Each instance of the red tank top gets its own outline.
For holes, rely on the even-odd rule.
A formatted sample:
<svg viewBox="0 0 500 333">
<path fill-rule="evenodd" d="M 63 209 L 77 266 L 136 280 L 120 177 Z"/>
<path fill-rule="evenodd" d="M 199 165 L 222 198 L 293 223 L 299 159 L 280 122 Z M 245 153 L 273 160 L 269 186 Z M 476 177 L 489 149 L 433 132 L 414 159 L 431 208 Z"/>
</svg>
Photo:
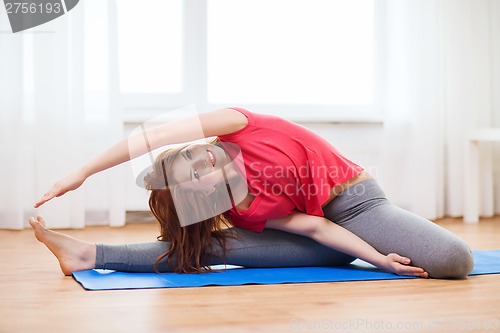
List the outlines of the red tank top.
<svg viewBox="0 0 500 333">
<path fill-rule="evenodd" d="M 239 146 L 244 163 L 249 190 L 256 196 L 249 208 L 243 211 L 233 208 L 225 214 L 235 226 L 259 232 L 263 230 L 268 219 L 284 217 L 298 211 L 317 216 L 324 216 L 322 206 L 329 198 L 332 188 L 352 178 L 360 173 L 363 169 L 340 154 L 338 150 L 317 134 L 299 125 L 278 117 L 270 115 L 255 114 L 242 108 L 233 108 L 246 116 L 248 120 L 248 125 L 239 131 L 226 135 L 219 136 L 221 143 L 229 142 Z"/>
</svg>

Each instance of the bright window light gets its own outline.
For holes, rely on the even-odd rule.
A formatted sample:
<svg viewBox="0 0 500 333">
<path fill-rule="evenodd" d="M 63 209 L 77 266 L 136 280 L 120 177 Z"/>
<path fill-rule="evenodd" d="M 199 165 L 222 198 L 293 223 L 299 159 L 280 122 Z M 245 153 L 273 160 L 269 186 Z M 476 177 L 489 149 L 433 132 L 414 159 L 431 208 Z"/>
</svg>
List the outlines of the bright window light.
<svg viewBox="0 0 500 333">
<path fill-rule="evenodd" d="M 139 2 L 132 0 L 117 0 L 118 11 L 119 56 L 121 89 L 123 93 L 179 93 L 182 88 L 182 55 L 183 15 L 182 0 L 143 0 Z"/>
<path fill-rule="evenodd" d="M 208 99 L 210 103 L 236 103 L 359 105 L 372 104 L 374 97 L 374 0 L 208 0 Z"/>
</svg>

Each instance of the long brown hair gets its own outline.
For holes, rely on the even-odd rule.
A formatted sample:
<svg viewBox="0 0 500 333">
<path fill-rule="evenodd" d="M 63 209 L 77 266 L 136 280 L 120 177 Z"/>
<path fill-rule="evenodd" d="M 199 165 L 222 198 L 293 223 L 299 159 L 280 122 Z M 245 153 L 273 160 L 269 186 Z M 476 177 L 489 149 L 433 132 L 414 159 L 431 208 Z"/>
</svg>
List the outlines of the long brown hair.
<svg viewBox="0 0 500 333">
<path fill-rule="evenodd" d="M 166 150 L 158 156 L 153 165 L 153 169 L 144 179 L 146 188 L 150 190 L 149 206 L 153 214 L 160 224 L 160 233 L 159 240 L 170 242 L 169 250 L 157 258 L 155 265 L 155 269 L 158 273 L 157 266 L 162 259 L 167 258 L 169 266 L 177 273 L 197 273 L 211 270 L 207 259 L 211 256 L 218 257 L 213 248 L 222 248 L 222 258 L 226 253 L 226 241 L 228 237 L 234 237 L 229 231 L 223 231 L 229 227 L 228 222 L 221 213 L 217 215 L 199 222 L 185 226 L 181 225 L 167 179 L 174 179 L 166 176 L 171 171 L 173 164 L 183 147 Z M 202 196 L 192 199 L 203 201 Z"/>
</svg>

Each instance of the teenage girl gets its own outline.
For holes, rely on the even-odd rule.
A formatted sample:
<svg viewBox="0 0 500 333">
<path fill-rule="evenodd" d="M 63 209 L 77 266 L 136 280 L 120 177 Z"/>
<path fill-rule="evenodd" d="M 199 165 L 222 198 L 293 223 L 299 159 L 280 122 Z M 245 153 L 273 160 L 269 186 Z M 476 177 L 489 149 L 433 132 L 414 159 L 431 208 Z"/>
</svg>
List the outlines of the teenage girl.
<svg viewBox="0 0 500 333">
<path fill-rule="evenodd" d="M 347 159 L 324 139 L 303 127 L 275 116 L 257 114 L 241 108 L 226 108 L 198 115 L 204 134 L 198 133 L 194 118 L 188 118 L 151 128 L 112 147 L 57 183 L 36 203 L 35 207 L 77 188 L 90 176 L 165 145 L 194 141 L 202 138 L 217 137 L 214 144 L 193 144 L 166 151 L 157 157 L 150 172 L 144 178 L 144 185 L 151 191 L 149 203 L 152 212 L 160 224 L 161 234 L 158 241 L 149 243 L 116 245 L 90 244 L 47 229 L 42 217 L 30 218 L 36 237 L 56 255 L 65 274 L 70 274 L 74 271 L 97 268 L 139 272 L 199 272 L 209 270 L 208 266 L 221 263 L 250 267 L 264 267 L 345 265 L 359 258 L 395 274 L 439 278 L 465 278 L 474 266 L 470 249 L 464 241 L 430 221 L 397 207 L 389 202 L 377 183 L 363 168 Z M 236 164 L 241 181 L 231 182 L 234 177 L 223 171 L 229 164 Z M 216 206 L 221 193 L 229 194 L 229 204 L 223 213 Z M 145 137 L 149 143 L 146 148 L 142 143 Z"/>
</svg>

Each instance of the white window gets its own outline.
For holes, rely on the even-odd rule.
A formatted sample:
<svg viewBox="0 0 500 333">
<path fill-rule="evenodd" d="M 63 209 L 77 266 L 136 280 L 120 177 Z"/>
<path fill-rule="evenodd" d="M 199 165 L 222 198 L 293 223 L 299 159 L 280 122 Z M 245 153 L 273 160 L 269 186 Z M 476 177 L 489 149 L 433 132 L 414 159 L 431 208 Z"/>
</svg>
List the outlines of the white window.
<svg viewBox="0 0 500 333">
<path fill-rule="evenodd" d="M 216 103 L 303 104 L 346 105 L 372 104 L 373 100 L 373 76 L 374 54 L 373 47 L 374 27 L 373 0 L 349 1 L 333 0 L 208 0 L 208 101 Z"/>
<path fill-rule="evenodd" d="M 184 13 L 182 0 L 146 0 L 139 2 L 132 0 L 119 0 L 117 5 L 120 82 L 121 90 L 125 97 L 125 101 L 140 108 L 150 106 L 156 101 L 158 105 L 165 104 L 166 98 L 178 95 L 183 92 L 183 31 Z"/>
<path fill-rule="evenodd" d="M 155 8 L 155 10 L 141 10 L 130 0 L 119 0 L 118 5 L 121 81 L 125 105 L 129 109 L 147 113 L 153 109 L 168 109 L 193 104 L 204 110 L 227 105 L 245 105 L 264 112 L 301 115 L 319 119 L 333 119 L 364 117 L 374 117 L 379 93 L 376 83 L 379 79 L 378 29 L 377 6 L 375 0 L 152 0 L 142 0 L 140 8 Z"/>
</svg>

